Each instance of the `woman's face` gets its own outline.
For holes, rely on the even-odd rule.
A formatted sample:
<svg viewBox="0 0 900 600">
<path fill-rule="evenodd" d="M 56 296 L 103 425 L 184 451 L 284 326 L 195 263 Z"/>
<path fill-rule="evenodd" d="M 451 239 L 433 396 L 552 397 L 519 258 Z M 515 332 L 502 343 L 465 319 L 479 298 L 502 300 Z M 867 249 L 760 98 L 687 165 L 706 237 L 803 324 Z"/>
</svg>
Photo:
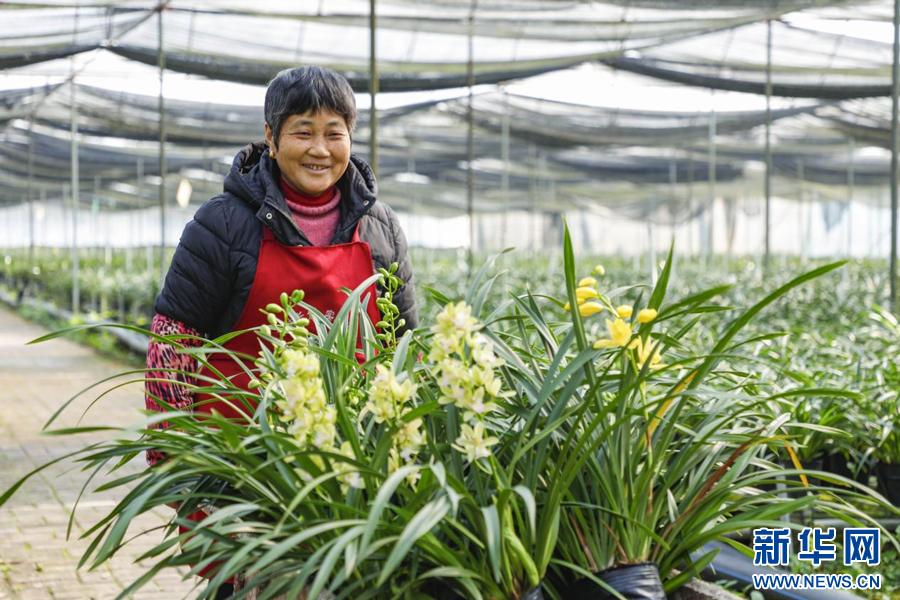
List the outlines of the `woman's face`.
<svg viewBox="0 0 900 600">
<path fill-rule="evenodd" d="M 343 117 L 329 110 L 324 110 L 315 114 L 307 113 L 291 115 L 283 124 L 276 149 L 271 128 L 266 124 L 266 139 L 270 149 L 274 150 L 276 160 L 285 183 L 295 190 L 309 196 L 321 195 L 337 182 L 346 170 L 350 159 L 351 141 L 348 127 Z"/>
</svg>

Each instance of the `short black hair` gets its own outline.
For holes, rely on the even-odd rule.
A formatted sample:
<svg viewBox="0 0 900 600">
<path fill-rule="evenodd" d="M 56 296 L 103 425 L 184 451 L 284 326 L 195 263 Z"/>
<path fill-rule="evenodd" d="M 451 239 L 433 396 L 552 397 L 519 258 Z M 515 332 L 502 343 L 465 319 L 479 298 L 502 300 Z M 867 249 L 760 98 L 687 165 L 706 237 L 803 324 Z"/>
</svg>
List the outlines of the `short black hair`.
<svg viewBox="0 0 900 600">
<path fill-rule="evenodd" d="M 355 95 L 347 79 L 332 70 L 317 66 L 309 65 L 280 71 L 269 84 L 266 94 L 264 107 L 265 119 L 273 133 L 274 142 L 277 148 L 280 133 L 284 123 L 290 116 L 310 112 L 314 114 L 324 110 L 330 110 L 343 117 L 351 134 L 355 128 L 357 117 Z"/>
</svg>

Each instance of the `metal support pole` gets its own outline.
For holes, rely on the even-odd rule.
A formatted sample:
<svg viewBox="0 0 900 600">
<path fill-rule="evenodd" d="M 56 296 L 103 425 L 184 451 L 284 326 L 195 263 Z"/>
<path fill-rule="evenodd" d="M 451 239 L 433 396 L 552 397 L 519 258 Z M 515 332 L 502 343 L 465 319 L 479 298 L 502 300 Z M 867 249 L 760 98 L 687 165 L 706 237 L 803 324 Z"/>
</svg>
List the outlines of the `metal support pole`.
<svg viewBox="0 0 900 600">
<path fill-rule="evenodd" d="M 646 217 L 647 225 L 647 237 L 648 245 L 647 252 L 651 284 L 655 286 L 657 277 L 656 261 L 657 263 L 655 241 L 655 224 L 653 216 L 653 199 L 652 195 L 648 194 L 647 199 L 647 213 Z M 672 165 L 670 164 L 670 170 Z"/>
<path fill-rule="evenodd" d="M 890 271 L 890 307 L 896 313 L 898 309 L 897 300 L 897 256 L 898 234 L 897 228 L 898 206 L 898 154 L 900 154 L 900 123 L 898 123 L 898 113 L 900 113 L 900 0 L 894 0 L 894 31 L 893 54 L 892 84 L 891 161 L 891 243 L 889 267 Z"/>
<path fill-rule="evenodd" d="M 140 219 L 138 224 L 142 240 L 145 244 L 144 246 L 145 258 L 145 266 L 148 271 L 153 270 L 153 258 L 152 245 L 146 239 L 148 229 L 146 225 L 147 207 L 142 205 Z M 143 157 L 138 157 L 137 162 L 137 196 L 140 202 L 143 202 L 144 166 L 144 161 Z"/>
<path fill-rule="evenodd" d="M 69 208 L 66 207 L 71 205 L 70 198 L 70 190 L 68 184 L 63 184 L 62 187 L 61 203 L 62 221 L 62 229 L 64 233 L 64 247 L 68 247 L 71 248 L 70 229 L 68 226 L 69 221 L 68 212 Z"/>
<path fill-rule="evenodd" d="M 501 250 L 506 249 L 507 245 L 508 211 L 509 213 L 509 183 L 510 161 L 510 123 L 508 95 L 504 89 L 504 111 L 502 121 L 501 150 L 501 158 L 503 165 L 501 177 L 502 208 L 501 217 Z"/>
<path fill-rule="evenodd" d="M 814 188 L 804 204 L 805 210 L 805 226 L 803 234 L 803 262 L 805 265 L 809 258 L 811 244 L 812 242 L 812 217 L 814 209 L 820 206 L 818 199 L 818 191 Z"/>
<path fill-rule="evenodd" d="M 35 226 L 34 222 L 35 218 L 34 211 L 33 193 L 34 173 L 34 142 L 33 135 L 34 115 L 32 114 L 29 120 L 28 137 L 27 178 L 27 199 L 29 219 L 29 261 L 34 267 L 35 239 Z"/>
<path fill-rule="evenodd" d="M 42 225 L 42 241 L 47 239 L 46 233 L 47 227 L 47 212 L 46 193 L 46 189 L 42 187 L 39 194 L 40 202 L 40 206 L 42 213 L 42 219 L 41 217 Z"/>
<path fill-rule="evenodd" d="M 686 198 L 688 220 L 687 224 L 688 234 L 688 254 L 693 256 L 695 248 L 694 246 L 693 231 L 694 218 L 693 211 L 693 195 L 694 171 L 694 155 L 692 150 L 688 158 L 687 180 L 687 200 Z"/>
<path fill-rule="evenodd" d="M 416 238 L 420 236 L 420 230 L 419 217 L 420 213 L 418 199 L 417 183 L 411 182 L 406 185 L 407 192 L 410 196 L 411 208 L 410 221 L 410 227 Z M 415 141 L 410 139 L 408 150 L 407 165 L 407 172 L 411 174 L 416 174 L 415 147 Z"/>
<path fill-rule="evenodd" d="M 536 151 L 537 163 L 537 171 L 535 181 L 535 190 L 532 196 L 532 205 L 531 234 L 532 252 L 534 256 L 537 252 L 538 248 L 538 206 L 539 198 L 543 195 L 542 192 L 546 185 L 546 158 L 544 153 Z M 543 242 L 540 248 L 543 249 Z"/>
<path fill-rule="evenodd" d="M 670 197 L 669 201 L 670 207 L 674 207 L 677 200 L 677 167 L 676 162 L 672 159 L 669 166 L 669 178 L 670 188 L 669 193 Z M 673 239 L 676 238 L 676 234 L 678 227 L 677 218 L 672 220 L 671 229 L 671 235 Z M 682 250 L 679 245 L 679 250 Z M 653 283 L 655 284 L 655 278 Z"/>
<path fill-rule="evenodd" d="M 763 269 L 767 272 L 769 266 L 770 252 L 771 199 L 771 178 L 772 166 L 771 143 L 771 131 L 772 119 L 771 106 L 772 84 L 771 76 L 772 62 L 772 21 L 767 20 L 767 47 L 766 80 L 765 90 L 766 96 L 765 148 L 765 205 L 764 256 Z"/>
<path fill-rule="evenodd" d="M 804 213 L 807 207 L 806 202 L 806 198 L 804 164 L 803 157 L 797 158 L 797 176 L 799 189 L 798 198 L 798 238 L 800 241 L 800 252 L 801 264 L 806 264 L 807 261 L 806 246 L 804 238 Z"/>
<path fill-rule="evenodd" d="M 125 265 L 126 271 L 131 272 L 133 269 L 133 253 L 134 251 L 133 244 L 136 238 L 136 234 L 134 222 L 134 215 L 135 209 L 128 210 L 128 236 L 125 247 Z"/>
<path fill-rule="evenodd" d="M 376 32 L 377 28 L 376 15 L 376 0 L 370 0 L 370 36 L 369 89 L 371 105 L 370 106 L 370 141 L 369 139 L 370 150 L 369 163 L 377 180 L 379 170 L 378 147 L 378 119 L 376 109 L 376 99 L 379 89 L 379 79 L 376 56 Z"/>
<path fill-rule="evenodd" d="M 101 211 L 101 205 L 99 192 L 103 181 L 99 175 L 95 175 L 94 180 L 92 210 L 92 241 L 99 249 L 100 243 L 100 232 L 103 231 L 104 237 L 103 243 L 104 247 L 104 253 L 108 253 L 109 241 L 109 228 L 105 226 Z"/>
<path fill-rule="evenodd" d="M 473 90 L 474 82 L 474 19 L 477 1 L 472 0 L 468 17 L 468 49 L 467 72 L 468 97 L 467 118 L 467 211 L 469 226 L 468 269 L 471 276 L 474 264 L 475 225 L 474 218 L 474 170 L 473 166 L 474 158 L 474 94 Z"/>
<path fill-rule="evenodd" d="M 706 224 L 705 241 L 705 246 L 703 249 L 705 255 L 711 255 L 713 251 L 714 208 L 716 193 L 716 180 L 717 176 L 716 165 L 717 160 L 716 147 L 717 118 L 714 106 L 710 116 L 708 136 L 708 189 L 709 193 L 707 210 L 704 211 Z"/>
<path fill-rule="evenodd" d="M 13 227 L 11 211 L 11 207 L 0 209 L 0 214 L 2 214 L 5 224 L 6 235 L 4 241 L 0 241 L 0 248 L 12 248 Z"/>
<path fill-rule="evenodd" d="M 852 257 L 852 244 L 853 240 L 852 229 L 852 211 L 855 182 L 855 139 L 851 137 L 849 140 L 848 156 L 848 192 L 846 214 L 847 240 L 847 250 L 846 254 L 847 258 Z"/>
<path fill-rule="evenodd" d="M 159 286 L 161 290 L 165 282 L 166 267 L 165 262 L 166 240 L 166 187 L 167 165 L 165 148 L 166 140 L 166 122 L 163 89 L 165 65 L 165 58 L 163 46 L 163 14 L 164 6 L 160 6 L 158 13 L 158 57 L 159 79 L 159 160 L 160 182 L 159 195 L 160 217 L 160 240 L 159 251 L 160 275 Z"/>
<path fill-rule="evenodd" d="M 77 236 L 78 224 L 79 199 L 80 195 L 79 182 L 80 175 L 79 168 L 78 125 L 77 121 L 78 117 L 74 76 L 71 81 L 71 177 L 72 211 L 72 243 L 71 250 L 72 272 L 72 314 L 79 314 L 80 308 L 79 267 L 78 240 Z M 74 71 L 74 56 L 73 58 L 73 73 Z"/>
<path fill-rule="evenodd" d="M 536 145 L 533 143 L 529 143 L 529 158 L 528 162 L 529 166 L 529 207 L 530 213 L 529 217 L 530 227 L 530 252 L 533 257 L 536 250 L 536 238 L 534 228 L 534 218 L 537 189 L 537 172 L 538 166 Z"/>
</svg>

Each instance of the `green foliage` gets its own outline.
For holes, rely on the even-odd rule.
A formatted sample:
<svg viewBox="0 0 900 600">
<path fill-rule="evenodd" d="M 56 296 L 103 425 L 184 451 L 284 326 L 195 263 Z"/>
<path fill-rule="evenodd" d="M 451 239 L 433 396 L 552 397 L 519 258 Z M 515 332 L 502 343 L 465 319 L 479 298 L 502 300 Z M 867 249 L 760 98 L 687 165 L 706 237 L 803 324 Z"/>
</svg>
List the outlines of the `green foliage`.
<svg viewBox="0 0 900 600">
<path fill-rule="evenodd" d="M 671 251 L 652 287 L 621 262 L 609 261 L 601 268 L 576 261 L 567 237 L 562 259 L 541 270 L 517 268 L 515 256 L 500 257 L 513 272 L 504 282 L 489 259 L 477 273 L 425 271 L 419 283 L 434 290 L 423 309 L 423 327 L 398 339 L 391 299 L 401 284 L 389 268 L 351 291 L 333 323 L 291 289 L 265 309 L 267 324 L 257 329 L 261 352 L 240 362 L 253 378 L 248 391 L 219 376 L 199 378 L 192 390 L 245 409 L 246 420 L 167 410 L 76 454 L 87 473 L 111 472 L 148 449 L 167 453 L 169 461 L 102 486 L 127 490 L 112 511 L 84 534 L 91 541 L 81 563 L 99 566 L 126 546 L 133 517 L 164 503 L 182 502 L 163 539 L 142 557 L 151 566 L 135 588 L 166 567 L 220 563 L 214 585 L 235 574 L 247 575 L 270 596 L 332 589 L 356 598 L 432 598 L 442 589 L 464 598 L 506 600 L 542 584 L 550 597 L 559 597 L 574 578 L 618 564 L 653 560 L 670 592 L 698 573 L 712 557 L 693 555 L 704 543 L 755 527 L 783 525 L 781 516 L 804 509 L 821 510 L 855 525 L 873 523 L 873 516 L 900 513 L 862 485 L 841 477 L 782 467 L 774 459 L 809 458 L 837 448 L 862 455 L 874 448 L 887 457 L 893 429 L 874 418 L 897 395 L 879 352 L 897 342 L 896 322 L 880 310 L 872 321 L 855 287 L 834 286 L 840 263 L 816 265 L 808 271 L 740 282 L 678 263 Z M 361 303 L 367 286 L 381 278 L 381 321 L 371 324 Z M 229 355 L 225 336 L 191 352 L 206 366 L 214 353 Z M 839 307 L 855 325 L 828 325 Z M 197 524 L 186 518 L 200 508 L 209 516 Z M 187 352 L 175 337 L 156 337 Z M 801 327 L 794 306 L 807 306 Z M 852 383 L 845 381 L 849 363 L 856 366 Z M 0 497 L 2 505 L 19 485 Z"/>
</svg>

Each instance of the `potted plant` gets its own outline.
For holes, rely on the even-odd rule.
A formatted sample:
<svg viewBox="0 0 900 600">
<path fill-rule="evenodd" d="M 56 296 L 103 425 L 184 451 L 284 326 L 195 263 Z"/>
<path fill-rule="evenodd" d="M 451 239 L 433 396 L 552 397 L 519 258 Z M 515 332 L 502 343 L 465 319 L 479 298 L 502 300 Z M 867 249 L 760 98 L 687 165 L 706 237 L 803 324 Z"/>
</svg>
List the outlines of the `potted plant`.
<svg viewBox="0 0 900 600">
<path fill-rule="evenodd" d="M 572 586 L 568 598 L 603 597 L 613 592 L 626 598 L 661 598 L 699 573 L 714 557 L 710 553 L 695 561 L 691 556 L 708 541 L 751 526 L 782 526 L 781 515 L 816 505 L 837 513 L 847 509 L 840 501 L 830 501 L 813 493 L 782 500 L 772 491 L 760 493 L 759 485 L 803 473 L 802 469 L 759 471 L 756 466 L 766 452 L 784 445 L 788 429 L 800 425 L 788 413 L 766 414 L 762 395 L 734 371 L 747 340 L 736 337 L 754 317 L 788 291 L 841 265 L 828 265 L 794 279 L 738 315 L 715 338 L 715 345 L 705 352 L 693 352 L 682 342 L 705 315 L 723 309 L 708 303 L 725 288 L 703 291 L 666 307 L 664 301 L 673 258 L 671 252 L 645 307 L 615 306 L 610 297 L 621 290 L 605 294 L 595 278 L 584 278 L 576 284 L 570 261 L 566 263 L 569 300 L 575 334 L 583 347 L 586 343 L 582 319 L 604 314 L 608 334 L 592 346 L 601 351 L 599 374 L 589 389 L 597 395 L 592 418 L 616 422 L 592 443 L 574 448 L 584 462 L 561 506 L 564 512 L 560 527 L 559 564 L 586 578 Z M 848 396 L 843 390 L 797 387 L 767 399 Z M 681 316 L 688 324 L 661 331 L 662 325 Z M 834 435 L 840 432 L 827 426 L 811 425 L 805 429 Z M 864 491 L 855 489 L 846 494 L 863 502 Z M 850 509 L 860 519 L 859 510 Z"/>
<path fill-rule="evenodd" d="M 688 334 L 721 308 L 709 302 L 725 288 L 716 288 L 665 304 L 673 253 L 647 301 L 615 306 L 613 301 L 633 288 L 607 291 L 594 277 L 576 281 L 574 255 L 566 234 L 565 287 L 571 310 L 563 322 L 551 317 L 565 302 L 522 293 L 492 307 L 485 303 L 496 277 L 488 277 L 490 262 L 478 272 L 464 298 L 437 297 L 442 308 L 430 325 L 396 339 L 398 324 L 390 296 L 400 283 L 389 269 L 353 289 L 333 322 L 304 302 L 302 292 L 286 293 L 267 309 L 269 324 L 258 328 L 260 355 L 242 357 L 223 349 L 224 337 L 191 351 L 207 366 L 212 352 L 227 355 L 243 364 L 253 384 L 244 391 L 223 377 L 202 377 L 194 392 L 243 406 L 250 418 L 232 419 L 170 409 L 75 454 L 91 474 L 110 473 L 147 449 L 167 452 L 166 463 L 104 483 L 102 489 L 130 486 L 116 506 L 84 535 L 91 540 L 81 564 L 100 565 L 123 548 L 134 516 L 175 500 L 181 502 L 161 541 L 143 555 L 151 567 L 119 595 L 124 599 L 164 568 L 190 565 L 191 574 L 215 565 L 211 588 L 200 593 L 206 599 L 232 575 L 243 581 L 236 597 L 317 598 L 327 592 L 364 600 L 399 597 L 516 600 L 564 596 L 572 581 L 581 577 L 614 595 L 662 596 L 694 577 L 713 557 L 690 558 L 703 544 L 745 527 L 780 524 L 780 515 L 813 504 L 867 522 L 865 507 L 878 504 L 860 491 L 841 492 L 864 508 L 845 506 L 838 497 L 805 493 L 785 501 L 757 487 L 783 474 L 755 470 L 764 451 L 784 443 L 791 416 L 768 414 L 762 407 L 770 398 L 742 382 L 734 369 L 749 341 L 737 337 L 744 326 L 786 291 L 835 267 L 828 265 L 790 282 L 734 318 L 724 329 L 699 336 L 716 340 L 705 352 L 690 348 Z M 372 324 L 361 309 L 363 292 L 378 278 L 382 278 L 381 321 Z M 825 392 L 798 388 L 789 391 L 793 398 Z M 311 335 L 298 306 L 317 324 Z M 3 504 L 28 477 L 0 496 Z M 201 508 L 209 515 L 199 521 L 187 518 Z M 605 336 L 591 329 L 604 316 Z M 164 430 L 151 427 L 161 420 L 172 426 Z M 177 346 L 177 337 L 157 337 Z"/>
<path fill-rule="evenodd" d="M 419 593 L 436 580 L 455 595 L 471 599 L 540 598 L 542 577 L 553 551 L 554 537 L 537 538 L 543 520 L 558 520 L 551 511 L 536 511 L 536 502 L 522 477 L 538 478 L 526 468 L 501 463 L 495 456 L 527 443 L 521 407 L 508 403 L 499 371 L 505 367 L 466 301 L 447 304 L 432 328 L 395 339 L 397 313 L 390 303 L 390 291 L 401 283 L 386 270 L 354 290 L 333 322 L 302 301 L 302 292 L 282 295 L 280 304 L 269 305 L 269 324 L 258 329 L 261 351 L 248 371 L 252 382 L 249 390 L 238 389 L 227 379 L 205 376 L 193 392 L 239 405 L 253 418 L 240 420 L 173 410 L 149 416 L 138 428 L 140 439 L 128 435 L 85 448 L 78 456 L 95 473 L 146 450 L 166 451 L 166 463 L 102 487 L 135 486 L 88 536 L 93 539 L 81 563 L 100 564 L 118 552 L 133 516 L 165 503 L 180 502 L 178 513 L 167 529 L 167 537 L 145 555 L 156 562 L 146 575 L 122 592 L 129 595 L 160 569 L 188 564 L 193 574 L 215 564 L 211 588 L 200 595 L 205 598 L 230 577 L 240 578 L 245 596 L 264 589 L 267 596 L 314 597 L 336 588 L 362 599 L 393 593 Z M 386 298 L 379 299 L 383 320 L 373 325 L 360 309 L 360 296 L 377 276 L 385 280 Z M 223 349 L 223 339 L 209 341 L 196 355 L 204 365 L 212 352 L 247 360 Z M 296 308 L 302 306 L 317 325 L 317 334 L 310 335 Z M 484 277 L 479 275 L 471 295 L 479 306 L 478 292 Z M 200 508 L 209 515 L 199 522 L 187 519 Z M 152 425 L 163 419 L 172 427 L 155 430 Z M 16 491 L 20 482 L 0 498 L 0 505 Z M 546 389 L 555 391 L 559 383 L 548 382 Z M 176 345 L 175 337 L 158 337 Z"/>
<path fill-rule="evenodd" d="M 886 498 L 896 506 L 900 506 L 900 407 L 898 403 L 897 392 L 886 392 L 883 397 L 883 410 L 881 418 L 877 421 L 881 436 L 874 454 L 877 460 L 876 473 L 879 489 Z"/>
<path fill-rule="evenodd" d="M 896 506 L 900 506 L 900 400 L 897 390 L 900 385 L 900 369 L 896 362 L 897 353 L 900 349 L 900 323 L 892 313 L 876 305 L 870 315 L 877 328 L 874 336 L 882 343 L 877 348 L 877 357 L 879 361 L 879 379 L 885 384 L 871 391 L 871 419 L 875 425 L 875 437 L 877 441 L 874 453 L 877 464 L 875 468 L 879 490 Z"/>
</svg>

